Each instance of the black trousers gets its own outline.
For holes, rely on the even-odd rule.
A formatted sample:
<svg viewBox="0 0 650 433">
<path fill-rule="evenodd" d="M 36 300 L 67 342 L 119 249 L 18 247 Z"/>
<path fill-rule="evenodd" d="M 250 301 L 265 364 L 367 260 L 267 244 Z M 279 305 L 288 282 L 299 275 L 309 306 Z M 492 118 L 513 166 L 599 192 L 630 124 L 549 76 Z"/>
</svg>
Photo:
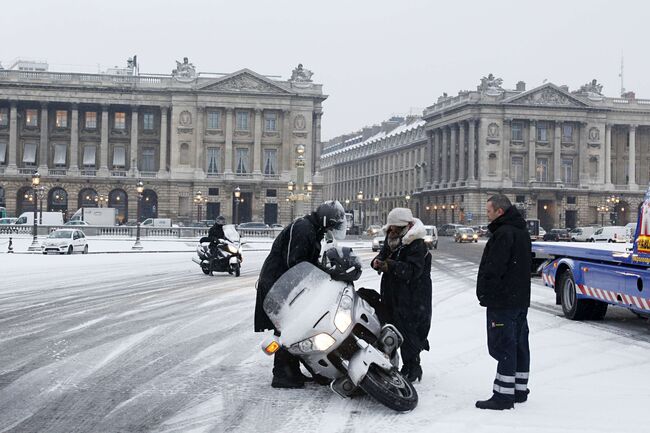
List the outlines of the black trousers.
<svg viewBox="0 0 650 433">
<path fill-rule="evenodd" d="M 488 308 L 486 313 L 487 323 L 487 340 L 489 354 L 498 362 L 496 375 L 493 388 L 494 396 L 504 400 L 513 401 L 516 392 L 526 392 L 530 368 L 529 331 L 527 320 L 527 308 L 505 309 Z"/>
</svg>

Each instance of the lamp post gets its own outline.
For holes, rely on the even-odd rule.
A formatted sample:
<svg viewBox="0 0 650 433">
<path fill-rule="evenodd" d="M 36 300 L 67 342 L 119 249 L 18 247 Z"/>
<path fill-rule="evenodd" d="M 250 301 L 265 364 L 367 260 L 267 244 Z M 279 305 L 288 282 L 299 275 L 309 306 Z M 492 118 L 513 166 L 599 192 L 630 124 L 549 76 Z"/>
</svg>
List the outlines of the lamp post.
<svg viewBox="0 0 650 433">
<path fill-rule="evenodd" d="M 39 225 L 43 225 L 43 203 L 42 203 L 45 193 L 45 187 L 41 185 L 37 189 L 36 194 L 39 200 Z"/>
<path fill-rule="evenodd" d="M 200 190 L 196 193 L 196 194 L 194 198 L 194 203 L 198 204 L 197 205 L 197 222 L 201 221 L 201 215 L 202 207 L 203 203 L 208 199 L 206 198 L 204 199 Z"/>
<path fill-rule="evenodd" d="M 445 223 L 448 222 L 446 212 L 446 206 L 444 203 L 441 207 L 441 208 L 443 212 L 443 216 Z"/>
<path fill-rule="evenodd" d="M 102 206 L 103 208 L 107 201 L 107 199 L 102 193 L 99 197 L 99 203 L 100 209 Z"/>
<path fill-rule="evenodd" d="M 363 192 L 364 191 L 360 190 L 357 194 L 357 199 L 359 202 L 359 213 L 360 229 L 360 233 L 361 235 L 361 230 L 363 230 L 365 226 L 365 216 L 363 210 L 363 204 L 364 206 L 363 199 Z"/>
<path fill-rule="evenodd" d="M 453 225 L 454 221 L 455 223 L 454 218 L 455 204 L 451 204 L 450 206 L 451 212 L 451 222 Z"/>
<path fill-rule="evenodd" d="M 241 189 L 237 186 L 234 190 L 233 195 L 234 193 L 235 201 L 235 206 L 234 219 L 233 223 L 236 225 L 239 224 L 239 206 L 241 194 Z"/>
<path fill-rule="evenodd" d="M 601 226 L 604 226 L 604 218 L 605 214 L 609 212 L 609 208 L 610 209 L 608 205 L 600 205 L 602 206 L 597 206 L 597 210 L 601 215 Z"/>
<path fill-rule="evenodd" d="M 28 251 L 37 251 L 41 249 L 38 243 L 37 234 L 37 201 L 36 193 L 37 195 L 37 190 L 40 184 L 40 174 L 37 172 L 35 172 L 32 177 L 32 195 L 34 208 L 33 209 L 33 239 L 32 244 L 28 247 Z"/>
<path fill-rule="evenodd" d="M 288 183 L 288 187 L 289 195 L 288 200 L 291 207 L 291 220 L 293 220 L 294 210 L 297 215 L 303 215 L 303 202 L 307 201 L 311 199 L 311 193 L 313 189 L 313 184 L 310 180 L 306 185 L 304 181 L 305 161 L 305 146 L 301 144 L 296 147 L 296 152 L 297 156 L 295 161 L 296 169 L 296 183 L 292 179 Z"/>
<path fill-rule="evenodd" d="M 375 216 L 376 220 L 374 222 L 375 224 L 379 224 L 380 219 L 379 218 L 379 206 L 380 198 L 377 196 L 376 195 L 373 199 L 375 206 Z"/>
<path fill-rule="evenodd" d="M 433 206 L 434 211 L 435 215 L 435 222 L 436 228 L 438 225 L 438 206 L 437 204 Z"/>
<path fill-rule="evenodd" d="M 406 207 L 409 208 L 409 204 L 411 197 L 408 193 L 406 196 L 405 194 L 405 199 Z"/>
<path fill-rule="evenodd" d="M 134 245 L 132 246 L 132 250 L 142 250 L 143 248 L 140 242 L 140 216 L 142 195 L 144 190 L 144 186 L 143 182 L 139 180 L 136 185 L 137 199 L 137 207 L 136 218 L 137 222 L 136 233 L 136 239 Z"/>
</svg>

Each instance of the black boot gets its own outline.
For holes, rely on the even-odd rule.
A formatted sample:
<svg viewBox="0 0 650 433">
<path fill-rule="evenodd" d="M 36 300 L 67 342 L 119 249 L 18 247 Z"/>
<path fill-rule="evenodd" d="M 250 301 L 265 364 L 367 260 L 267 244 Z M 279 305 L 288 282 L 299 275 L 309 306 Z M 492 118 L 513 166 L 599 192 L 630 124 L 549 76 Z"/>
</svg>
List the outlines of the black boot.
<svg viewBox="0 0 650 433">
<path fill-rule="evenodd" d="M 417 381 L 421 381 L 422 376 L 423 372 L 420 363 L 420 358 L 418 354 L 414 359 L 404 360 L 404 364 L 400 372 L 409 382 L 413 383 Z"/>
<path fill-rule="evenodd" d="M 527 401 L 528 394 L 531 393 L 529 389 L 524 390 L 526 391 L 515 391 L 515 398 L 514 402 L 517 403 L 522 403 Z"/>
<path fill-rule="evenodd" d="M 286 349 L 281 348 L 274 354 L 273 378 L 271 386 L 274 388 L 302 388 L 304 385 L 304 376 L 299 371 L 299 362 L 298 358 L 289 353 Z"/>
<path fill-rule="evenodd" d="M 480 409 L 500 410 L 511 409 L 514 407 L 513 401 L 507 400 L 493 395 L 490 399 L 476 402 L 476 407 Z"/>
</svg>

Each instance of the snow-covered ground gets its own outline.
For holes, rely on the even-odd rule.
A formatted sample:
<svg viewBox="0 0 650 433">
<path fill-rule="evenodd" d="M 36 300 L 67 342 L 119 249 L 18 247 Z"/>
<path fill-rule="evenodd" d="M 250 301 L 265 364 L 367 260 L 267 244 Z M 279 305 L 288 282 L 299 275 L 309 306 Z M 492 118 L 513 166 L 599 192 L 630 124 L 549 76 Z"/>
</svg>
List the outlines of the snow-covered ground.
<svg viewBox="0 0 650 433">
<path fill-rule="evenodd" d="M 205 277 L 191 260 L 193 247 L 188 251 L 163 254 L 108 254 L 61 256 L 0 254 L 0 431 L 33 432 L 122 432 L 145 431 L 180 432 L 456 432 L 638 432 L 647 429 L 643 416 L 650 401 L 650 328 L 630 315 L 616 315 L 602 323 L 572 322 L 562 317 L 551 290 L 536 282 L 529 317 L 532 359 L 529 401 L 503 413 L 474 409 L 475 400 L 490 397 L 496 363 L 487 355 L 484 310 L 476 304 L 474 287 L 477 264 L 446 254 L 441 248 L 434 253 L 434 312 L 430 339 L 432 350 L 423 355 L 424 381 L 416 385 L 421 400 L 413 412 L 399 415 L 364 397 L 344 401 L 325 387 L 309 384 L 302 390 L 275 390 L 270 387 L 272 360 L 258 349 L 263 336 L 252 331 L 254 284 L 267 251 L 246 251 L 241 278 L 220 274 Z M 378 288 L 379 276 L 367 268 L 357 286 Z M 374 254 L 368 249 L 358 249 L 366 266 Z"/>
</svg>

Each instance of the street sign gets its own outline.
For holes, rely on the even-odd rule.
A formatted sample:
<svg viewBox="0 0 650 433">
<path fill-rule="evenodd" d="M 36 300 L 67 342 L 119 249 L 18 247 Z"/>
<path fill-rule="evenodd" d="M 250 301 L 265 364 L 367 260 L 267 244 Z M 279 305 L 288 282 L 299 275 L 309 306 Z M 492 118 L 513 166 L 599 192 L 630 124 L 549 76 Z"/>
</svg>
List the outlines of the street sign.
<svg viewBox="0 0 650 433">
<path fill-rule="evenodd" d="M 466 220 L 469 222 L 471 222 L 473 218 L 473 213 L 471 212 L 466 212 L 465 215 Z"/>
</svg>

